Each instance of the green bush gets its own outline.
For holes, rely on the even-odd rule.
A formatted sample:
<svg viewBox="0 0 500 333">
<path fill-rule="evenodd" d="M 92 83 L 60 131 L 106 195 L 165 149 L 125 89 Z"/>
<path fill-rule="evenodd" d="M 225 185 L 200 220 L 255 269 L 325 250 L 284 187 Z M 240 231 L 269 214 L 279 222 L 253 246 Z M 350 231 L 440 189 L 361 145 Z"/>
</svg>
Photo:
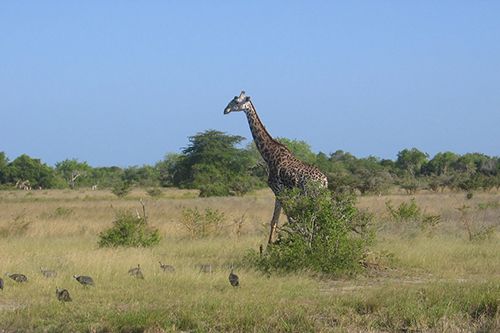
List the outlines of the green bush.
<svg viewBox="0 0 500 333">
<path fill-rule="evenodd" d="M 360 270 L 364 252 L 371 238 L 360 236 L 352 232 L 351 222 L 362 217 L 366 219 L 367 215 L 360 214 L 354 205 L 353 196 L 339 196 L 332 198 L 329 191 L 312 185 L 307 190 L 307 195 L 298 190 L 287 191 L 279 198 L 291 222 L 278 230 L 278 240 L 267 248 L 265 252 L 260 255 L 255 252 L 251 252 L 246 259 L 258 269 L 267 273 L 276 272 L 289 272 L 303 270 L 329 274 L 351 274 Z"/>
<path fill-rule="evenodd" d="M 111 228 L 99 234 L 99 247 L 115 247 L 119 246 L 132 247 L 149 247 L 158 244 L 161 238 L 158 229 L 152 227 L 147 224 L 147 220 L 145 216 L 138 216 L 126 211 L 121 211 L 116 214 L 115 219 Z"/>
<path fill-rule="evenodd" d="M 126 196 L 130 191 L 131 189 L 130 183 L 121 181 L 114 183 L 112 190 L 112 193 L 121 198 L 122 197 Z"/>
<path fill-rule="evenodd" d="M 385 205 L 392 219 L 398 222 L 403 222 L 416 221 L 421 219 L 422 213 L 420 207 L 416 203 L 414 197 L 408 202 L 403 202 L 396 208 L 393 207 L 390 200 L 386 201 Z"/>
</svg>

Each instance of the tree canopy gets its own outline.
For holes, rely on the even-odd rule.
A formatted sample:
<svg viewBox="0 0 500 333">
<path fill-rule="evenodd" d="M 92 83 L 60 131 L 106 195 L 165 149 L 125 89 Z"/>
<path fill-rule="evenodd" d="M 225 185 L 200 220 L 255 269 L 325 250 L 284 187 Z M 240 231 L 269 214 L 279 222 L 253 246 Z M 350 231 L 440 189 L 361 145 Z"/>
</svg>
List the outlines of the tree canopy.
<svg viewBox="0 0 500 333">
<path fill-rule="evenodd" d="M 149 187 L 167 187 L 174 186 L 182 188 L 199 189 L 202 196 L 241 195 L 254 189 L 266 186 L 267 176 L 267 167 L 252 141 L 243 146 L 243 137 L 214 130 L 208 130 L 189 137 L 187 146 L 178 153 L 170 153 L 154 165 L 132 166 L 125 168 L 115 166 L 101 167 L 92 167 L 87 162 L 74 159 L 67 159 L 57 163 L 52 168 L 39 159 L 23 154 L 11 161 L 4 152 L 0 152 L 0 188 L 12 188 L 17 182 L 27 182 L 33 188 L 76 188 L 97 185 L 101 188 L 112 188 L 118 185 Z M 323 152 L 315 153 L 305 141 L 280 138 L 278 140 L 289 148 L 296 157 L 309 164 L 315 165 L 328 176 L 331 189 L 337 191 L 356 191 L 362 194 L 387 192 L 391 187 L 398 186 L 410 193 L 423 189 L 441 191 L 445 189 L 469 191 L 483 189 L 500 188 L 500 158 L 478 153 L 469 153 L 461 155 L 449 151 L 438 153 L 432 158 L 426 153 L 416 148 L 404 149 L 398 152 L 396 160 L 382 159 L 372 156 L 359 158 L 346 151 L 338 150 L 328 154 Z"/>
</svg>

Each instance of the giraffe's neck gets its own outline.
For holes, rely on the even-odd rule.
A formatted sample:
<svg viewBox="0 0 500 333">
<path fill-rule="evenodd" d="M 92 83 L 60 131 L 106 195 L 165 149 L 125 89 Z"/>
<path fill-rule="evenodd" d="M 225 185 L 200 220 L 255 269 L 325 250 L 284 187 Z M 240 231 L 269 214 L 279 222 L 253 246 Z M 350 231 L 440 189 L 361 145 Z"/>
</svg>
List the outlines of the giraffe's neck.
<svg viewBox="0 0 500 333">
<path fill-rule="evenodd" d="M 265 161 L 268 165 L 273 162 L 273 153 L 275 150 L 274 148 L 280 145 L 279 143 L 275 141 L 267 131 L 257 114 L 255 108 L 252 103 L 250 108 L 245 111 L 251 132 L 255 143 L 258 150 Z"/>
</svg>

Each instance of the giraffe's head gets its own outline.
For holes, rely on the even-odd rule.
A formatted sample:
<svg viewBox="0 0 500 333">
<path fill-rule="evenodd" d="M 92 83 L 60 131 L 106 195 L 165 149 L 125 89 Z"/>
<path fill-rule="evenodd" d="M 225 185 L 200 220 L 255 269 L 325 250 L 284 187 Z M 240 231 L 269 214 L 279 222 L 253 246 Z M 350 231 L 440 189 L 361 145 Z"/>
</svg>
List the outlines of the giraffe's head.
<svg viewBox="0 0 500 333">
<path fill-rule="evenodd" d="M 245 91 L 242 91 L 239 96 L 235 96 L 229 103 L 224 110 L 224 114 L 227 114 L 231 112 L 243 111 L 247 111 L 251 108 L 250 97 L 245 95 Z"/>
</svg>

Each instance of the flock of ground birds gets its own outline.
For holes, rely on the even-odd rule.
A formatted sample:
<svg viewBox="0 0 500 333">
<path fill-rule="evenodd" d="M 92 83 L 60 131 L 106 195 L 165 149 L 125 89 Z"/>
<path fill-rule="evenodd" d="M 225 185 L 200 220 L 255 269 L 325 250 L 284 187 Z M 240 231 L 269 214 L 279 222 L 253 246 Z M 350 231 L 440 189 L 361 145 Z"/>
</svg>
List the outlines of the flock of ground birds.
<svg viewBox="0 0 500 333">
<path fill-rule="evenodd" d="M 82 285 L 86 287 L 95 285 L 92 277 L 83 275 L 73 275 L 73 278 Z M 56 287 L 56 296 L 59 301 L 64 302 L 68 302 L 72 301 L 71 297 L 67 289 L 60 289 Z M 24 283 L 28 281 L 28 279 L 26 275 L 19 273 L 6 273 L 6 276 L 18 283 Z M 138 266 L 129 269 L 128 274 L 139 279 L 145 279 L 141 269 L 140 264 L 136 265 Z M 228 278 L 232 287 L 239 287 L 239 277 L 234 273 L 232 268 Z M 49 269 L 39 268 L 44 277 L 49 278 L 53 278 L 57 276 L 57 272 Z M 202 273 L 212 273 L 212 264 L 201 264 L 197 266 Z M 173 266 L 159 262 L 160 267 L 163 271 L 172 273 L 176 271 Z M 0 290 L 4 290 L 4 281 L 0 276 Z"/>
</svg>

